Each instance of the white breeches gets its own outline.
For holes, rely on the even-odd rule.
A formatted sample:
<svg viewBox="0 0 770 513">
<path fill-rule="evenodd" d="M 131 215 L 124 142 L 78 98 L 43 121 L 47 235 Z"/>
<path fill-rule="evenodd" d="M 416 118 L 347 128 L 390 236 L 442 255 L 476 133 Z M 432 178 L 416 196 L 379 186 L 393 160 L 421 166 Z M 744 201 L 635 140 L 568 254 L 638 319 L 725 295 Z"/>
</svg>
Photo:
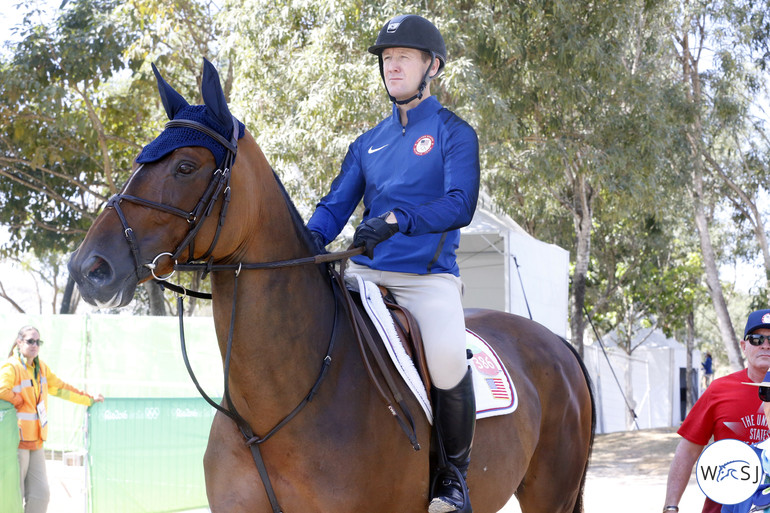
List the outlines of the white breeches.
<svg viewBox="0 0 770 513">
<path fill-rule="evenodd" d="M 462 302 L 463 285 L 460 278 L 448 273 L 422 275 L 376 270 L 350 262 L 346 272 L 361 275 L 363 279 L 385 287 L 392 293 L 398 304 L 409 310 L 414 317 L 419 326 L 424 344 L 428 369 L 434 386 L 443 389 L 450 389 L 457 385 L 464 376 L 467 370 L 465 323 Z"/>
</svg>

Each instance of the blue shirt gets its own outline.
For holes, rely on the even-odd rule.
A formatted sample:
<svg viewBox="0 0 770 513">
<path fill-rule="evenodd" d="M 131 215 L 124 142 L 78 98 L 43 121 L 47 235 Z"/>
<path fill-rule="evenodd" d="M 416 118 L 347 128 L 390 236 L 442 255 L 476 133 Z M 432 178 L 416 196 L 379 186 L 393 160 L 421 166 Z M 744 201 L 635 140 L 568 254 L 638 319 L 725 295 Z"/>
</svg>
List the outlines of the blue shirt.
<svg viewBox="0 0 770 513">
<path fill-rule="evenodd" d="M 422 274 L 433 273 L 449 273 L 459 275 L 455 252 L 459 244 L 460 228 L 470 223 L 476 207 L 480 181 L 478 137 L 470 125 L 441 105 L 435 97 L 431 96 L 407 112 L 408 121 L 405 127 L 401 125 L 398 109 L 394 104 L 392 115 L 358 138 L 350 145 L 339 175 L 335 178 L 330 191 L 319 203 L 308 224 L 309 229 L 321 234 L 326 245 L 339 234 L 362 198 L 365 207 L 364 220 L 394 211 L 400 231 L 375 247 L 373 260 L 365 256 L 353 257 L 354 262 L 380 270 Z"/>
</svg>

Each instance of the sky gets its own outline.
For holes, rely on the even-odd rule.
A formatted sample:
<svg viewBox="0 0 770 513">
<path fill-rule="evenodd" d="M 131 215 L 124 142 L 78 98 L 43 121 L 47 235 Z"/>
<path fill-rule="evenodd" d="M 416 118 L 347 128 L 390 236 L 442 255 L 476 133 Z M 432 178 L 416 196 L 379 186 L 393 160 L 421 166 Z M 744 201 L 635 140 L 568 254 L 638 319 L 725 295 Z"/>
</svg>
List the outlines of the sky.
<svg viewBox="0 0 770 513">
<path fill-rule="evenodd" d="M 49 19 L 58 9 L 62 0 L 27 0 L 21 7 L 17 8 L 20 4 L 19 0 L 3 0 L 0 4 L 0 42 L 4 43 L 7 41 L 19 40 L 13 33 L 12 28 L 18 25 L 22 22 L 24 14 L 29 9 L 25 6 L 36 2 L 41 10 L 45 11 L 45 19 Z M 7 51 L 3 43 L 2 51 Z"/>
</svg>

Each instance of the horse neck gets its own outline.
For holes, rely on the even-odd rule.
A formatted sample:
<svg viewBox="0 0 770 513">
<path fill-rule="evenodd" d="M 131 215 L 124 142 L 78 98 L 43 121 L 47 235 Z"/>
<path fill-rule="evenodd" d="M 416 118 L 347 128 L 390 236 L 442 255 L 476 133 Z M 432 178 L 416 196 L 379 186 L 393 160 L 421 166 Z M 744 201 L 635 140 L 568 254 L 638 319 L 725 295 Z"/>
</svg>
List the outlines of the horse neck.
<svg viewBox="0 0 770 513">
<path fill-rule="evenodd" d="M 287 411 L 287 405 L 298 404 L 316 380 L 331 334 L 335 313 L 334 297 L 328 281 L 314 265 L 266 270 L 244 270 L 236 277 L 232 272 L 212 274 L 213 308 L 221 354 L 225 357 L 231 324 L 233 332 L 229 382 L 231 396 L 239 412 L 253 424 L 254 431 L 272 427 Z M 291 259 L 310 254 L 299 238 L 285 202 L 267 207 L 269 214 L 258 218 L 258 229 L 247 244 L 243 245 L 240 257 L 242 263 L 251 263 Z M 237 292 L 234 299 L 233 292 L 237 279 Z"/>
</svg>

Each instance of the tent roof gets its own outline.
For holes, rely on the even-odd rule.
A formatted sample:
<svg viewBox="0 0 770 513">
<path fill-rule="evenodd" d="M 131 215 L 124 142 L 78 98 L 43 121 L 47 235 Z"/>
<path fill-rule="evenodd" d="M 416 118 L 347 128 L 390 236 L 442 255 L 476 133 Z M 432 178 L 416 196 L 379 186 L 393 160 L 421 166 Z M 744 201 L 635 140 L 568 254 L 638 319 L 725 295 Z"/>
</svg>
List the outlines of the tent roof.
<svg viewBox="0 0 770 513">
<path fill-rule="evenodd" d="M 673 338 L 667 337 L 660 328 L 641 328 L 636 331 L 632 341 L 634 346 L 642 342 L 641 347 L 649 349 L 660 348 L 673 348 L 677 349 L 684 348 L 684 344 Z M 604 344 L 608 347 L 617 347 L 617 332 L 613 330 L 603 337 Z"/>
<path fill-rule="evenodd" d="M 522 227 L 500 209 L 486 192 L 481 191 L 479 195 L 477 209 L 470 224 L 460 231 L 464 234 L 485 234 L 494 233 L 501 234 L 506 231 L 510 231 L 519 234 L 532 238 Z"/>
</svg>

